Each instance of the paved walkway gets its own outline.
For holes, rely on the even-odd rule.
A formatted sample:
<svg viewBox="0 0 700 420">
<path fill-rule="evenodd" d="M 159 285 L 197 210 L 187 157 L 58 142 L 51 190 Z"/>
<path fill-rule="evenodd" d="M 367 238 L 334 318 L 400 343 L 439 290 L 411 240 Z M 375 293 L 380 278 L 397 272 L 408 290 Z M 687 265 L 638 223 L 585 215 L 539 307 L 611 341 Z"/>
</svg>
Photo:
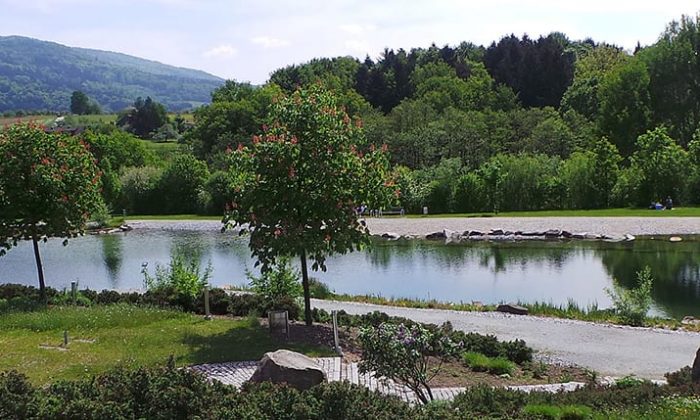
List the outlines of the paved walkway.
<svg viewBox="0 0 700 420">
<path fill-rule="evenodd" d="M 591 369 L 603 376 L 621 377 L 631 375 L 649 379 L 663 379 L 666 372 L 675 371 L 687 365 L 692 365 L 697 350 L 700 345 L 700 333 L 694 333 L 646 328 L 636 328 L 563 319 L 512 315 L 495 312 L 469 312 L 445 310 L 404 308 L 357 303 L 330 301 L 312 299 L 312 306 L 327 310 L 342 309 L 351 314 L 360 314 L 379 311 L 425 323 L 440 324 L 449 320 L 455 329 L 494 335 L 503 340 L 523 339 L 538 352 L 538 356 L 550 361 L 572 364 Z"/>
<path fill-rule="evenodd" d="M 314 358 L 314 360 L 325 370 L 329 382 L 338 381 L 347 381 L 353 384 L 360 385 L 387 395 L 394 395 L 408 402 L 416 402 L 417 399 L 412 391 L 406 387 L 389 380 L 380 380 L 370 373 L 359 373 L 358 363 L 342 363 L 340 357 Z M 202 373 L 209 379 L 239 388 L 252 376 L 257 366 L 257 361 L 244 361 L 242 362 L 234 362 L 198 365 L 189 368 L 193 370 Z M 521 390 L 527 392 L 538 390 L 553 392 L 576 390 L 586 384 L 579 382 L 571 382 L 558 384 L 510 386 L 507 389 Z M 450 400 L 467 388 L 461 387 L 452 387 L 450 388 L 432 388 L 433 395 L 436 400 Z"/>
</svg>

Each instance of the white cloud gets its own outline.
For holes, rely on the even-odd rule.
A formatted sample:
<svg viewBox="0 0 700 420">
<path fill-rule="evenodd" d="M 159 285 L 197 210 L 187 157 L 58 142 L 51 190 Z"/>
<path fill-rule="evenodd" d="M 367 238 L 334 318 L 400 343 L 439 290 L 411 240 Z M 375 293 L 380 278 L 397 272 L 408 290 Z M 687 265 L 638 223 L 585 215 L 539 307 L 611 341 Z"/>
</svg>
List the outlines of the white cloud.
<svg viewBox="0 0 700 420">
<path fill-rule="evenodd" d="M 352 51 L 356 53 L 363 54 L 368 54 L 371 48 L 369 43 L 363 40 L 346 40 L 345 43 L 345 47 Z"/>
<path fill-rule="evenodd" d="M 344 25 L 341 25 L 339 28 L 343 31 L 350 34 L 355 35 L 361 35 L 367 32 L 374 31 L 376 28 L 376 26 L 367 24 L 348 24 Z"/>
<path fill-rule="evenodd" d="M 251 39 L 252 43 L 260 45 L 264 48 L 279 48 L 284 47 L 290 45 L 290 41 L 286 40 L 268 36 L 260 36 Z"/>
<path fill-rule="evenodd" d="M 207 58 L 218 58 L 229 57 L 233 56 L 238 52 L 237 49 L 230 45 L 226 44 L 223 44 L 212 48 L 204 52 L 203 56 Z"/>
</svg>

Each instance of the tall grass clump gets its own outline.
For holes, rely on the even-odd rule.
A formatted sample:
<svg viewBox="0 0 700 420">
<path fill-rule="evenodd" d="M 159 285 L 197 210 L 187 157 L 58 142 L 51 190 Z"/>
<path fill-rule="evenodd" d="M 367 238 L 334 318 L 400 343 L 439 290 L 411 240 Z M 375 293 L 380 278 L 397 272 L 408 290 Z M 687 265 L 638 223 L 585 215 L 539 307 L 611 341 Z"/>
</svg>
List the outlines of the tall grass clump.
<svg viewBox="0 0 700 420">
<path fill-rule="evenodd" d="M 647 314 L 651 306 L 652 300 L 651 292 L 654 280 L 649 265 L 637 273 L 637 287 L 632 289 L 624 289 L 616 285 L 613 289 L 605 288 L 606 292 L 612 300 L 615 312 L 623 323 L 633 326 L 640 326 L 644 325 Z"/>
</svg>

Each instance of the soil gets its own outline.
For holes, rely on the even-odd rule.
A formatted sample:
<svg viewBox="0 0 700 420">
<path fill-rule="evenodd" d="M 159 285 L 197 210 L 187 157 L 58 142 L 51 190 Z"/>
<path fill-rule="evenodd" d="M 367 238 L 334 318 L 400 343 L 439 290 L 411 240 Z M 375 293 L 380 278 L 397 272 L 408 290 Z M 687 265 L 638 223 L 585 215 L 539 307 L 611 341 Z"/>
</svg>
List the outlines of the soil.
<svg viewBox="0 0 700 420">
<path fill-rule="evenodd" d="M 517 367 L 513 375 L 503 376 L 496 375 L 485 372 L 474 372 L 457 360 L 443 363 L 440 373 L 430 382 L 433 387 L 467 387 L 480 384 L 495 386 L 528 385 L 569 382 L 587 382 L 592 380 L 592 371 L 580 367 L 534 362 Z M 290 333 L 289 342 L 334 348 L 332 325 L 315 323 L 310 327 L 301 322 L 291 321 L 290 326 Z M 359 362 L 361 358 L 361 348 L 357 339 L 357 328 L 339 327 L 339 339 L 344 363 L 352 363 Z M 260 323 L 266 325 L 266 319 Z M 284 340 L 280 335 L 279 339 Z"/>
</svg>

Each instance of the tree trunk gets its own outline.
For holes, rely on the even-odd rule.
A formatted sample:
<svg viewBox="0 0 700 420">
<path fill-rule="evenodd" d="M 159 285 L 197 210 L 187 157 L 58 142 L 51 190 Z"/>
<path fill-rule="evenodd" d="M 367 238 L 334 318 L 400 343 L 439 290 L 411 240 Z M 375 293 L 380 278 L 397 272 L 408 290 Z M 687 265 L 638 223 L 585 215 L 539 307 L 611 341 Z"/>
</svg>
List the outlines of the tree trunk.
<svg viewBox="0 0 700 420">
<path fill-rule="evenodd" d="M 305 250 L 303 250 L 300 257 L 301 259 L 302 283 L 304 295 L 304 302 L 305 307 L 304 309 L 306 326 L 310 326 L 312 323 L 312 318 L 310 302 L 310 296 L 309 283 L 307 263 Z"/>
<path fill-rule="evenodd" d="M 47 303 L 47 299 L 45 282 L 42 263 L 39 251 L 38 240 L 35 234 L 32 238 L 34 252 L 35 258 L 38 274 L 40 294 L 41 299 L 43 303 Z"/>
</svg>

